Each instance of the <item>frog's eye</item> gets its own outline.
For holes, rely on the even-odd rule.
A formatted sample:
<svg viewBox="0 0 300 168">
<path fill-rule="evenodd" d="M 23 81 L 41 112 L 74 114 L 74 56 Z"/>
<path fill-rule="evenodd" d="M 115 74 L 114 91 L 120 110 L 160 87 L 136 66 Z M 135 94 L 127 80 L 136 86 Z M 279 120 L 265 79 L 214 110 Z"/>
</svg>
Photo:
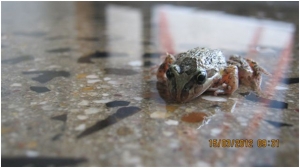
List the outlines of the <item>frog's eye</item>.
<svg viewBox="0 0 300 168">
<path fill-rule="evenodd" d="M 178 72 L 176 73 L 181 73 L 181 68 L 177 65 L 173 65 L 173 68 Z"/>
<path fill-rule="evenodd" d="M 195 75 L 197 84 L 202 84 L 206 81 L 206 77 L 207 77 L 206 71 L 199 71 L 199 72 L 196 76 Z"/>
<path fill-rule="evenodd" d="M 166 72 L 166 75 L 168 79 L 172 79 L 170 78 L 174 77 L 174 75 L 169 68 Z"/>
</svg>

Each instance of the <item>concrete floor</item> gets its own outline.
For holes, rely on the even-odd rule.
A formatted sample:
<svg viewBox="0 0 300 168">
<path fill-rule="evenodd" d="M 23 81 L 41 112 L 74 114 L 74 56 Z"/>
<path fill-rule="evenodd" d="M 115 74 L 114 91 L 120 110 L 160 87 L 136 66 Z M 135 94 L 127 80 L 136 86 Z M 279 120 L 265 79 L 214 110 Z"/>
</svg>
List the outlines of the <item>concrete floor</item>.
<svg viewBox="0 0 300 168">
<path fill-rule="evenodd" d="M 156 2 L 2 2 L 1 61 L 1 153 L 2 166 L 299 166 L 299 31 L 299 2 Z M 227 58 L 232 54 L 237 54 L 254 59 L 273 76 L 263 76 L 262 89 L 269 97 L 257 97 L 246 87 L 241 86 L 233 95 L 213 97 L 211 93 L 206 93 L 194 100 L 183 104 L 165 102 L 157 82 L 155 72 L 165 52 L 174 53 L 182 52 L 197 46 L 221 49 Z"/>
</svg>

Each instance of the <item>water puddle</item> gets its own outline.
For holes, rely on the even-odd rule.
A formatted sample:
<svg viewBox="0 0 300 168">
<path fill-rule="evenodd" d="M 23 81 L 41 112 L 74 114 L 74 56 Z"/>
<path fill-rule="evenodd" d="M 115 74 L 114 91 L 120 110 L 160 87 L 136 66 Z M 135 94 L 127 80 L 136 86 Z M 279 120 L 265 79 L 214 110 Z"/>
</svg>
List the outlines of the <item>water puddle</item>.
<svg viewBox="0 0 300 168">
<path fill-rule="evenodd" d="M 202 112 L 190 112 L 192 113 L 184 114 L 181 118 L 181 120 L 185 122 L 194 123 L 202 122 L 207 116 L 207 114 Z"/>
</svg>

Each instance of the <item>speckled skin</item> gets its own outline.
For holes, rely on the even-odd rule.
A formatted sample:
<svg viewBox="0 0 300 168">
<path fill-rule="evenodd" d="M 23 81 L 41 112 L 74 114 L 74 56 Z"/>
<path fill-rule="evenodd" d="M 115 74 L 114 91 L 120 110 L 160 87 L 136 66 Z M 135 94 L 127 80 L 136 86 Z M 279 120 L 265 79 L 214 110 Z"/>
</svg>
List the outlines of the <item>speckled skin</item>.
<svg viewBox="0 0 300 168">
<path fill-rule="evenodd" d="M 232 94 L 238 87 L 240 78 L 241 83 L 251 87 L 254 91 L 260 92 L 261 76 L 261 72 L 267 74 L 268 74 L 263 68 L 259 67 L 255 61 L 237 56 L 231 56 L 231 57 L 227 64 L 224 56 L 220 50 L 197 47 L 180 54 L 175 57 L 169 54 L 166 56 L 165 60 L 158 69 L 157 76 L 159 82 L 165 83 L 168 91 L 169 97 L 177 102 L 186 102 L 199 96 L 206 91 L 214 91 L 214 95 L 223 94 Z M 196 79 L 200 72 L 206 74 L 202 82 L 198 83 Z M 171 73 L 173 77 L 167 77 L 166 73 Z"/>
</svg>

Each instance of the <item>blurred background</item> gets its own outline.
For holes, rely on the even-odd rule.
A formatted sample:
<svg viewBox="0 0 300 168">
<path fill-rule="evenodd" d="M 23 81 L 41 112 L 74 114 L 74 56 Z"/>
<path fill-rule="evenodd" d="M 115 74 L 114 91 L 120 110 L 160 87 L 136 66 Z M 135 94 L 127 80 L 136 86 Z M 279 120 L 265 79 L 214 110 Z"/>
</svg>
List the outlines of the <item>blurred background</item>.
<svg viewBox="0 0 300 168">
<path fill-rule="evenodd" d="M 1 128 L 1 158 L 3 166 L 233 166 L 299 166 L 299 28 L 299 2 L 269 2 L 1 2 L 1 35 Z M 155 71 L 161 62 L 165 53 L 177 54 L 196 47 L 205 47 L 222 50 L 226 58 L 233 54 L 238 54 L 256 61 L 273 76 L 263 76 L 262 89 L 272 96 L 267 98 L 254 96 L 249 89 L 242 87 L 231 96 L 214 97 L 210 94 L 206 94 L 196 100 L 183 104 L 166 103 L 160 96 L 156 83 Z M 211 143 L 215 140 L 235 140 L 253 140 L 253 147 L 213 147 Z"/>
</svg>

